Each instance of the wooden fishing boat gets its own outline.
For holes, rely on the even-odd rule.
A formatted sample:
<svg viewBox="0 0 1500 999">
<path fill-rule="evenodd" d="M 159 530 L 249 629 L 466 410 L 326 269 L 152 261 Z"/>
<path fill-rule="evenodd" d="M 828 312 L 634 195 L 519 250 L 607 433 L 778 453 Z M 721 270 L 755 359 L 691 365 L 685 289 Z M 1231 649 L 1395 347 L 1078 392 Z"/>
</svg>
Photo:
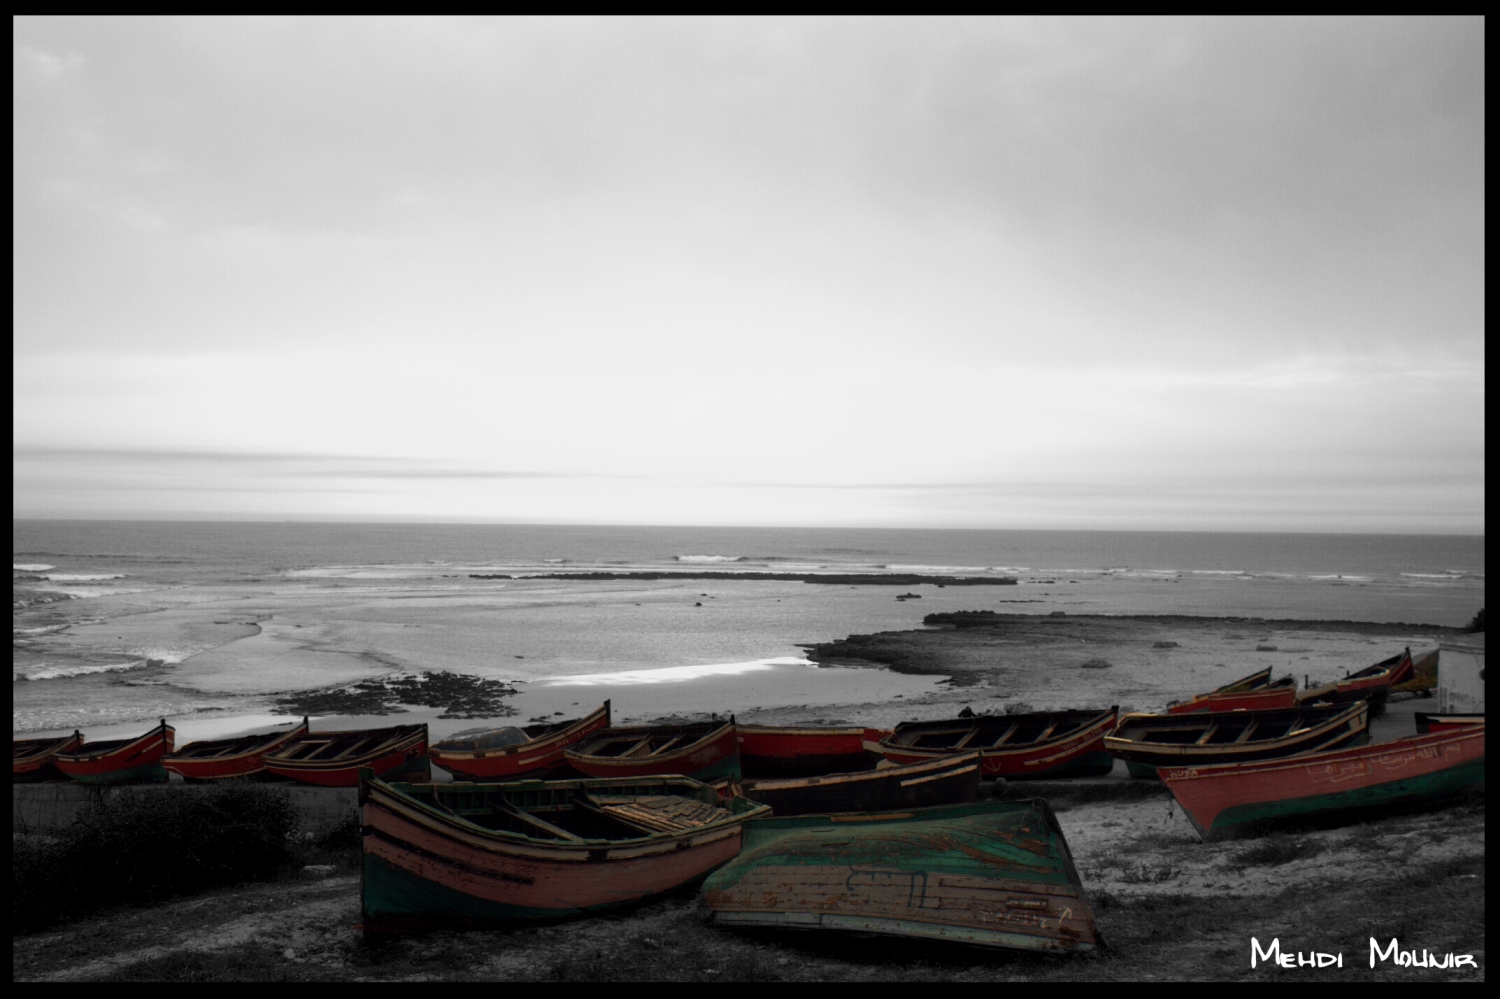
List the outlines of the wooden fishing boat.
<svg viewBox="0 0 1500 999">
<path fill-rule="evenodd" d="M 365 770 L 360 792 L 364 828 L 362 898 L 365 931 L 388 932 L 443 926 L 500 925 L 560 919 L 641 902 L 694 881 L 739 853 L 744 822 L 769 815 L 770 808 L 741 797 L 721 803 L 712 787 L 684 777 L 662 777 L 493 784 L 407 784 L 382 782 Z"/>
<path fill-rule="evenodd" d="M 777 817 L 824 813 L 877 811 L 967 803 L 975 800 L 982 784 L 982 761 L 979 752 L 973 752 L 911 764 L 849 773 L 782 779 L 747 780 L 742 784 L 725 782 L 728 793 L 738 793 L 771 807 Z"/>
<path fill-rule="evenodd" d="M 1377 715 L 1383 711 L 1392 685 L 1413 678 L 1413 667 L 1409 647 L 1404 652 L 1358 671 L 1349 674 L 1343 679 L 1298 692 L 1298 704 L 1329 703 L 1334 704 L 1368 700 Z"/>
<path fill-rule="evenodd" d="M 1484 714 L 1448 714 L 1415 712 L 1416 729 L 1419 734 L 1454 731 L 1476 725 L 1484 725 Z"/>
<path fill-rule="evenodd" d="M 1103 944 L 1061 828 L 1044 800 L 984 802 L 898 811 L 762 819 L 747 824 L 743 852 L 707 879 L 702 894 L 714 924 L 760 929 L 826 929 L 945 940 L 995 947 L 1051 951 L 1088 951 Z"/>
<path fill-rule="evenodd" d="M 566 751 L 566 759 L 573 769 L 591 777 L 637 777 L 653 775 L 680 775 L 707 782 L 727 776 L 738 780 L 741 776 L 735 723 L 732 718 L 728 723 L 718 722 L 678 725 L 606 728 Z"/>
<path fill-rule="evenodd" d="M 1094 709 L 1016 714 L 902 723 L 880 745 L 887 760 L 899 764 L 915 763 L 980 749 L 982 753 L 984 776 L 1011 779 L 1032 779 L 1106 775 L 1115 763 L 1103 747 L 1103 738 L 1115 727 L 1117 707 L 1101 711 Z"/>
<path fill-rule="evenodd" d="M 1196 695 L 1188 701 L 1168 704 L 1167 713 L 1189 713 L 1203 711 L 1261 710 L 1293 707 L 1296 702 L 1296 681 L 1294 676 L 1284 677 L 1274 683 L 1270 682 L 1271 667 L 1267 667 L 1239 680 L 1204 694 Z"/>
<path fill-rule="evenodd" d="M 84 742 L 75 749 L 54 754 L 53 760 L 58 769 L 73 780 L 90 784 L 111 784 L 164 782 L 169 778 L 161 763 L 162 757 L 172 751 L 176 731 L 162 719 L 160 724 L 140 737 L 130 739 Z"/>
<path fill-rule="evenodd" d="M 167 770 L 177 773 L 189 780 L 212 780 L 250 776 L 264 771 L 263 756 L 280 750 L 293 739 L 306 735 L 309 729 L 308 720 L 305 716 L 301 723 L 286 731 L 191 743 L 164 756 L 161 763 Z"/>
<path fill-rule="evenodd" d="M 428 751 L 429 757 L 459 780 L 472 781 L 514 780 L 567 774 L 570 768 L 565 757 L 565 750 L 610 725 L 610 703 L 607 699 L 602 707 L 583 717 L 549 724 L 501 729 L 470 737 L 456 737 L 434 744 Z"/>
<path fill-rule="evenodd" d="M 1164 768 L 1160 775 L 1203 839 L 1212 839 L 1229 830 L 1282 819 L 1322 816 L 1349 811 L 1352 817 L 1437 800 L 1484 781 L 1484 725 L 1471 725 L 1453 731 L 1411 736 L 1391 742 L 1268 762 L 1204 767 Z"/>
<path fill-rule="evenodd" d="M 1156 778 L 1159 766 L 1208 765 L 1280 758 L 1360 744 L 1368 738 L 1369 707 L 1363 701 L 1348 705 L 1304 706 L 1289 709 L 1178 714 L 1126 714 L 1104 744 L 1111 755 L 1125 761 L 1133 777 Z"/>
<path fill-rule="evenodd" d="M 814 776 L 870 769 L 882 759 L 881 754 L 866 751 L 867 736 L 875 731 L 860 727 L 777 727 L 737 725 L 737 738 L 742 771 L 746 778 L 770 778 Z"/>
<path fill-rule="evenodd" d="M 65 779 L 66 775 L 56 767 L 55 757 L 58 753 L 75 751 L 84 741 L 80 732 L 75 731 L 71 736 L 13 741 L 13 783 L 29 783 Z"/>
<path fill-rule="evenodd" d="M 378 776 L 414 776 L 424 780 L 430 776 L 427 749 L 428 730 L 426 723 L 380 729 L 306 733 L 292 740 L 277 751 L 263 755 L 264 770 L 270 774 L 320 786 L 358 787 L 360 768 L 369 768 Z"/>
</svg>

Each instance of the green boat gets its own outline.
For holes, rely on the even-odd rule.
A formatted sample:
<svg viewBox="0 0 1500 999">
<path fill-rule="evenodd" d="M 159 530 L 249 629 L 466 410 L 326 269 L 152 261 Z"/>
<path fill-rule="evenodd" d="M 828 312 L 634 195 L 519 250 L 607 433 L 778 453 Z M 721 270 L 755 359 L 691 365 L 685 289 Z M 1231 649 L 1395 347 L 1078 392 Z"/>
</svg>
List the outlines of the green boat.
<svg viewBox="0 0 1500 999">
<path fill-rule="evenodd" d="M 716 924 L 733 927 L 838 930 L 932 939 L 1023 950 L 1087 951 L 1103 944 L 1060 826 L 1044 800 L 1028 799 L 881 812 L 763 819 L 747 822 L 742 853 L 707 879 L 702 894 Z"/>
</svg>

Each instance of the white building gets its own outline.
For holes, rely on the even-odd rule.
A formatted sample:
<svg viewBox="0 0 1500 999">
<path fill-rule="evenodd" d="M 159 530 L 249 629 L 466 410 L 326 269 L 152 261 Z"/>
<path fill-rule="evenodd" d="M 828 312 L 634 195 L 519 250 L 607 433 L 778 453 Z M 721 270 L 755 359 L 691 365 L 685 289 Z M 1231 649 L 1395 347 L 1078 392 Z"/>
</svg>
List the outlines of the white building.
<svg viewBox="0 0 1500 999">
<path fill-rule="evenodd" d="M 1485 709 L 1484 672 L 1485 650 L 1485 634 L 1479 633 L 1452 640 L 1445 640 L 1440 643 L 1437 682 L 1438 712 L 1446 714 L 1483 714 Z"/>
</svg>

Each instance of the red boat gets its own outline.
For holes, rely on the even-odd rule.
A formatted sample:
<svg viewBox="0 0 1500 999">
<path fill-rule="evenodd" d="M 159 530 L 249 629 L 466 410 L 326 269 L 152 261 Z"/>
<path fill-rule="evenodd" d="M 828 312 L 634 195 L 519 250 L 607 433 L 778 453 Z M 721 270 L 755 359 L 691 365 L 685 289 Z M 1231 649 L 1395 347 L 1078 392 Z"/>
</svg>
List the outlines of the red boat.
<svg viewBox="0 0 1500 999">
<path fill-rule="evenodd" d="M 1117 707 L 1099 711 L 1091 709 L 973 717 L 939 721 L 902 723 L 880 745 L 887 760 L 901 765 L 981 750 L 985 778 L 1042 779 L 1108 775 L 1115 762 L 1104 748 L 1103 739 L 1116 727 Z"/>
<path fill-rule="evenodd" d="M 83 743 L 73 750 L 57 753 L 53 758 L 58 769 L 72 779 L 89 784 L 106 784 L 164 782 L 169 778 L 160 760 L 173 749 L 175 730 L 163 720 L 159 725 L 138 738 Z"/>
<path fill-rule="evenodd" d="M 1310 704 L 1315 702 L 1342 703 L 1364 699 L 1370 701 L 1373 714 L 1383 711 L 1391 686 L 1413 676 L 1413 667 L 1409 647 L 1404 652 L 1366 668 L 1347 675 L 1344 679 L 1299 692 L 1297 702 Z"/>
<path fill-rule="evenodd" d="M 263 757 L 267 754 L 277 752 L 293 739 L 306 735 L 309 729 L 308 721 L 306 716 L 300 724 L 286 731 L 238 737 L 229 739 L 194 742 L 163 757 L 162 764 L 167 770 L 177 773 L 189 780 L 211 780 L 249 776 L 264 771 Z"/>
<path fill-rule="evenodd" d="M 1197 695 L 1188 701 L 1168 704 L 1167 713 L 1187 713 L 1204 711 L 1263 710 L 1293 707 L 1296 702 L 1296 680 L 1290 675 L 1274 683 L 1270 682 L 1271 667 L 1267 667 L 1235 682 L 1227 684 L 1205 694 Z"/>
<path fill-rule="evenodd" d="M 684 725 L 605 728 L 591 738 L 566 751 L 566 758 L 573 769 L 591 777 L 636 777 L 662 775 L 682 775 L 707 783 L 724 777 L 740 778 L 741 774 L 735 723 L 732 718 L 728 723 L 714 722 Z"/>
<path fill-rule="evenodd" d="M 13 741 L 13 783 L 29 783 L 63 779 L 65 775 L 56 767 L 54 757 L 61 752 L 71 752 L 83 743 L 83 736 L 76 730 L 71 736 Z"/>
<path fill-rule="evenodd" d="M 746 778 L 801 777 L 853 772 L 873 768 L 881 759 L 880 755 L 866 751 L 867 734 L 876 731 L 858 727 L 837 728 L 827 727 L 776 727 L 739 725 L 737 731 L 742 771 Z"/>
<path fill-rule="evenodd" d="M 1276 820 L 1355 810 L 1387 809 L 1436 800 L 1484 782 L 1484 726 L 1476 724 L 1456 731 L 1410 736 L 1392 742 L 1260 763 L 1160 769 L 1159 774 L 1202 837 L 1208 839 L 1233 828 Z"/>
<path fill-rule="evenodd" d="M 1415 722 L 1418 733 L 1441 732 L 1456 731 L 1471 726 L 1484 724 L 1484 714 L 1446 714 L 1415 712 Z"/>
<path fill-rule="evenodd" d="M 601 708 L 584 717 L 551 724 L 501 729 L 466 738 L 452 738 L 433 745 L 428 752 L 429 757 L 459 780 L 481 782 L 549 777 L 565 773 L 570 769 L 565 756 L 565 750 L 610 724 L 610 702 L 606 700 Z"/>
<path fill-rule="evenodd" d="M 381 729 L 306 733 L 290 741 L 278 751 L 262 756 L 266 773 L 322 786 L 353 787 L 359 786 L 359 769 L 368 768 L 380 777 L 429 779 L 430 771 L 427 755 L 428 725 L 421 724 Z"/>
</svg>

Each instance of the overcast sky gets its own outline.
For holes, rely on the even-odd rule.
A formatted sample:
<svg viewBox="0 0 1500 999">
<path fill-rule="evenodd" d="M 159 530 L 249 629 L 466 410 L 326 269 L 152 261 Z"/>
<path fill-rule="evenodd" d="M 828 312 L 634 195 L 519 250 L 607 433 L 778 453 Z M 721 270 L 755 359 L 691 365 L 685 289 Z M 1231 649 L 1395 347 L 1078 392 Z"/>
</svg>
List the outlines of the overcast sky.
<svg viewBox="0 0 1500 999">
<path fill-rule="evenodd" d="M 219 516 L 655 523 L 1483 532 L 1484 520 L 1484 26 L 1482 20 L 127 20 L 20 18 L 14 26 L 14 503 L 17 516 Z"/>
</svg>

